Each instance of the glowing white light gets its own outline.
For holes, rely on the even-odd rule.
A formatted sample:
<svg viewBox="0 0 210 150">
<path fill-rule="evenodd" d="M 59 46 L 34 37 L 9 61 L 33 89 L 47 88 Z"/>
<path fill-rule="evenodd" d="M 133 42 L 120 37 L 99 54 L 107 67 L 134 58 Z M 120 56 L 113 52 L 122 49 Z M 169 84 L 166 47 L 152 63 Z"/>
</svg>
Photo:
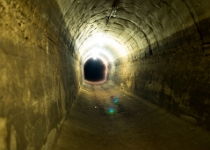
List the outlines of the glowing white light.
<svg viewBox="0 0 210 150">
<path fill-rule="evenodd" d="M 98 56 L 96 59 L 100 59 L 103 63 L 103 64 L 107 65 L 108 64 L 107 59 L 99 55 Z M 85 62 L 88 61 L 89 59 L 93 59 L 95 57 L 90 56 L 86 58 L 83 64 L 87 63 Z"/>
<path fill-rule="evenodd" d="M 103 46 L 103 42 L 101 40 L 99 43 L 100 48 L 101 47 Z"/>
<path fill-rule="evenodd" d="M 95 47 L 91 49 L 90 49 L 83 55 L 82 60 L 83 62 L 87 60 L 89 58 L 93 58 L 94 60 L 99 58 L 99 57 L 104 59 L 108 61 L 111 61 L 113 58 L 114 57 L 110 54 L 111 53 L 104 48 L 100 47 Z"/>
<path fill-rule="evenodd" d="M 95 52 L 92 57 L 94 60 L 97 60 L 98 56 L 98 52 Z"/>
<path fill-rule="evenodd" d="M 94 53 L 97 52 L 98 52 L 98 56 L 99 55 L 105 59 L 107 59 L 108 62 L 111 62 L 115 60 L 116 58 L 121 57 L 127 55 L 127 48 L 123 45 L 122 45 L 117 41 L 113 39 L 110 38 L 112 37 L 105 37 L 100 34 L 96 34 L 98 35 L 95 35 L 86 40 L 85 43 L 82 44 L 79 50 L 80 54 L 82 57 L 82 61 L 84 61 L 90 56 L 92 56 L 92 58 L 95 58 Z"/>
</svg>

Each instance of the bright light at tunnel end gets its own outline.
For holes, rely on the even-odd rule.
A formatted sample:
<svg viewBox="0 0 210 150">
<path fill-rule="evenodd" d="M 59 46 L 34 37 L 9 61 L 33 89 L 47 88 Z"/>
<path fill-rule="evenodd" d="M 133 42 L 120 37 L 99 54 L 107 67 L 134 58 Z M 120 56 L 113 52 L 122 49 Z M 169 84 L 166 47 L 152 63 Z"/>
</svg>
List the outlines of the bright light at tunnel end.
<svg viewBox="0 0 210 150">
<path fill-rule="evenodd" d="M 122 57 L 126 55 L 127 55 L 127 50 L 124 45 L 120 45 L 122 44 L 115 40 L 110 37 L 102 37 L 101 33 L 91 37 L 84 42 L 79 49 L 79 52 L 82 58 L 83 63 L 89 57 L 95 54 L 96 53 L 102 57 L 103 57 L 109 62 L 111 62 L 117 58 L 115 57 Z"/>
<path fill-rule="evenodd" d="M 83 43 L 79 49 L 79 52 L 81 56 L 81 62 L 83 66 L 82 68 L 84 68 L 84 64 L 90 59 L 94 60 L 94 61 L 98 60 L 98 59 L 102 61 L 105 67 L 105 76 L 104 80 L 97 82 L 93 82 L 85 80 L 85 78 L 83 78 L 85 82 L 91 84 L 102 84 L 107 81 L 108 68 L 108 64 L 112 64 L 112 63 L 116 58 L 125 56 L 126 54 L 127 56 L 127 50 L 124 45 L 120 45 L 123 44 L 113 38 L 112 40 L 112 38 L 108 36 L 106 37 L 102 36 L 102 34 L 97 34 L 89 38 Z M 84 71 L 83 73 L 83 77 L 84 77 Z"/>
<path fill-rule="evenodd" d="M 93 60 L 97 60 L 97 57 L 95 56 L 94 55 Z"/>
<path fill-rule="evenodd" d="M 92 57 L 93 60 L 97 60 L 98 58 L 98 54 L 94 54 Z"/>
</svg>

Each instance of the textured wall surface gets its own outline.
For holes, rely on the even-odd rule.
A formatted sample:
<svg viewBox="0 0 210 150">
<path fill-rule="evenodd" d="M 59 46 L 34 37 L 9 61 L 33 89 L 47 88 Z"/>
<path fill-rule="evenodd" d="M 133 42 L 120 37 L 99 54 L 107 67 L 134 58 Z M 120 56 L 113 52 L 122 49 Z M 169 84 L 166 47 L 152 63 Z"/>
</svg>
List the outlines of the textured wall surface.
<svg viewBox="0 0 210 150">
<path fill-rule="evenodd" d="M 174 113 L 179 116 L 188 116 L 194 118 L 200 126 L 210 130 L 210 67 L 210 32 L 209 28 L 210 8 L 210 0 L 108 0 L 104 1 L 96 0 L 0 0 L 0 118 L 0 150 L 45 150 L 50 149 L 54 142 L 58 131 L 76 95 L 82 80 L 80 76 L 82 63 L 80 53 L 80 48 L 91 39 L 105 37 L 113 40 L 117 43 L 122 45 L 127 55 L 121 58 L 123 50 L 116 47 L 108 41 L 104 43 L 104 47 L 108 48 L 107 52 L 114 56 L 115 62 L 109 62 L 108 78 L 113 81 L 123 89 L 131 92 Z M 88 49 L 83 54 L 88 54 Z M 97 45 L 94 41 L 93 47 Z"/>
<path fill-rule="evenodd" d="M 74 49 L 72 46 L 69 33 L 65 31 L 65 23 L 63 23 L 61 14 L 57 4 L 53 1 L 40 0 L 22 1 L 0 0 L 0 81 L 0 149 L 3 150 L 49 150 L 54 142 L 59 128 L 69 110 L 70 106 L 78 91 L 78 62 L 77 58 L 72 56 Z"/>
<path fill-rule="evenodd" d="M 153 54 L 145 53 L 146 54 L 139 53 L 135 53 L 135 58 L 124 61 L 123 57 L 115 62 L 116 68 L 116 73 L 112 76 L 114 81 L 123 89 L 131 92 L 141 97 L 170 111 L 176 115 L 182 117 L 187 116 L 196 119 L 198 125 L 210 130 L 210 90 L 210 70 L 209 66 L 210 62 L 209 47 L 209 42 L 204 43 L 201 39 L 196 39 L 197 30 L 193 27 L 192 27 L 177 34 L 172 36 L 166 40 L 160 41 L 158 43 L 163 43 L 161 47 L 160 46 L 162 53 Z M 210 36 L 209 31 L 209 23 L 207 19 L 206 21 L 199 24 L 206 26 L 201 26 L 201 29 L 205 31 L 202 37 L 207 41 Z M 183 39 L 178 36 L 183 34 L 187 35 Z M 174 40 L 170 42 L 171 38 Z"/>
<path fill-rule="evenodd" d="M 117 41 L 126 47 L 128 54 L 132 53 L 136 51 L 144 53 L 162 53 L 161 44 L 167 44 L 162 41 L 164 41 L 172 43 L 172 37 L 179 41 L 183 40 L 182 42 L 187 44 L 189 39 L 185 38 L 190 34 L 195 34 L 192 38 L 198 39 L 201 38 L 204 43 L 209 41 L 204 38 L 205 30 L 198 30 L 198 26 L 201 24 L 208 26 L 207 24 L 203 24 L 202 20 L 209 18 L 210 14 L 209 10 L 210 4 L 208 0 L 202 0 L 198 1 L 194 0 L 166 0 L 168 1 L 160 0 L 110 0 L 105 1 L 91 0 L 57 0 L 69 31 L 74 38 L 75 42 L 75 46 L 79 48 L 88 39 L 100 33 L 105 37 L 108 37 Z M 187 29 L 189 27 L 189 31 L 180 32 Z M 169 47 L 174 47 L 170 43 Z M 172 44 L 177 44 L 176 41 Z M 191 30 L 195 30 L 195 32 L 190 31 Z"/>
</svg>

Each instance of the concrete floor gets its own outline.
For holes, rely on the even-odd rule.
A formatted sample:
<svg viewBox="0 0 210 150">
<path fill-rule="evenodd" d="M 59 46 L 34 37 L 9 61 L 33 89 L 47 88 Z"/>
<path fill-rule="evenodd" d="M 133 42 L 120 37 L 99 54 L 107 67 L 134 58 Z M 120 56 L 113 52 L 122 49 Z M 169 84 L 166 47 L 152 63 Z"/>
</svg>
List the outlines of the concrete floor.
<svg viewBox="0 0 210 150">
<path fill-rule="evenodd" d="M 165 111 L 130 94 L 117 89 L 116 87 L 106 84 L 108 85 L 86 85 L 80 89 L 80 91 L 76 99 L 73 104 L 70 114 L 64 124 L 59 137 L 55 150 L 210 150 L 210 134 L 197 127 L 193 124 Z"/>
</svg>

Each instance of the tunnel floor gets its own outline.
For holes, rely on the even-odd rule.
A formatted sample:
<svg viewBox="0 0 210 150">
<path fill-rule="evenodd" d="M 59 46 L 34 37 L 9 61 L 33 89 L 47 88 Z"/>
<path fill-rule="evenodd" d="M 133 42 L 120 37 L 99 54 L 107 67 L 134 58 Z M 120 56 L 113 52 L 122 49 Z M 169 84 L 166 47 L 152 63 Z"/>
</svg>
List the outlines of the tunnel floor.
<svg viewBox="0 0 210 150">
<path fill-rule="evenodd" d="M 80 89 L 79 93 L 72 106 L 71 111 L 62 128 L 55 150 L 130 150 L 210 150 L 210 134 L 203 130 L 197 127 L 193 124 L 179 118 L 174 115 L 163 110 L 135 96 L 120 90 L 114 86 L 109 84 L 104 85 L 86 85 Z M 109 111 L 111 107 L 113 110 Z"/>
</svg>

